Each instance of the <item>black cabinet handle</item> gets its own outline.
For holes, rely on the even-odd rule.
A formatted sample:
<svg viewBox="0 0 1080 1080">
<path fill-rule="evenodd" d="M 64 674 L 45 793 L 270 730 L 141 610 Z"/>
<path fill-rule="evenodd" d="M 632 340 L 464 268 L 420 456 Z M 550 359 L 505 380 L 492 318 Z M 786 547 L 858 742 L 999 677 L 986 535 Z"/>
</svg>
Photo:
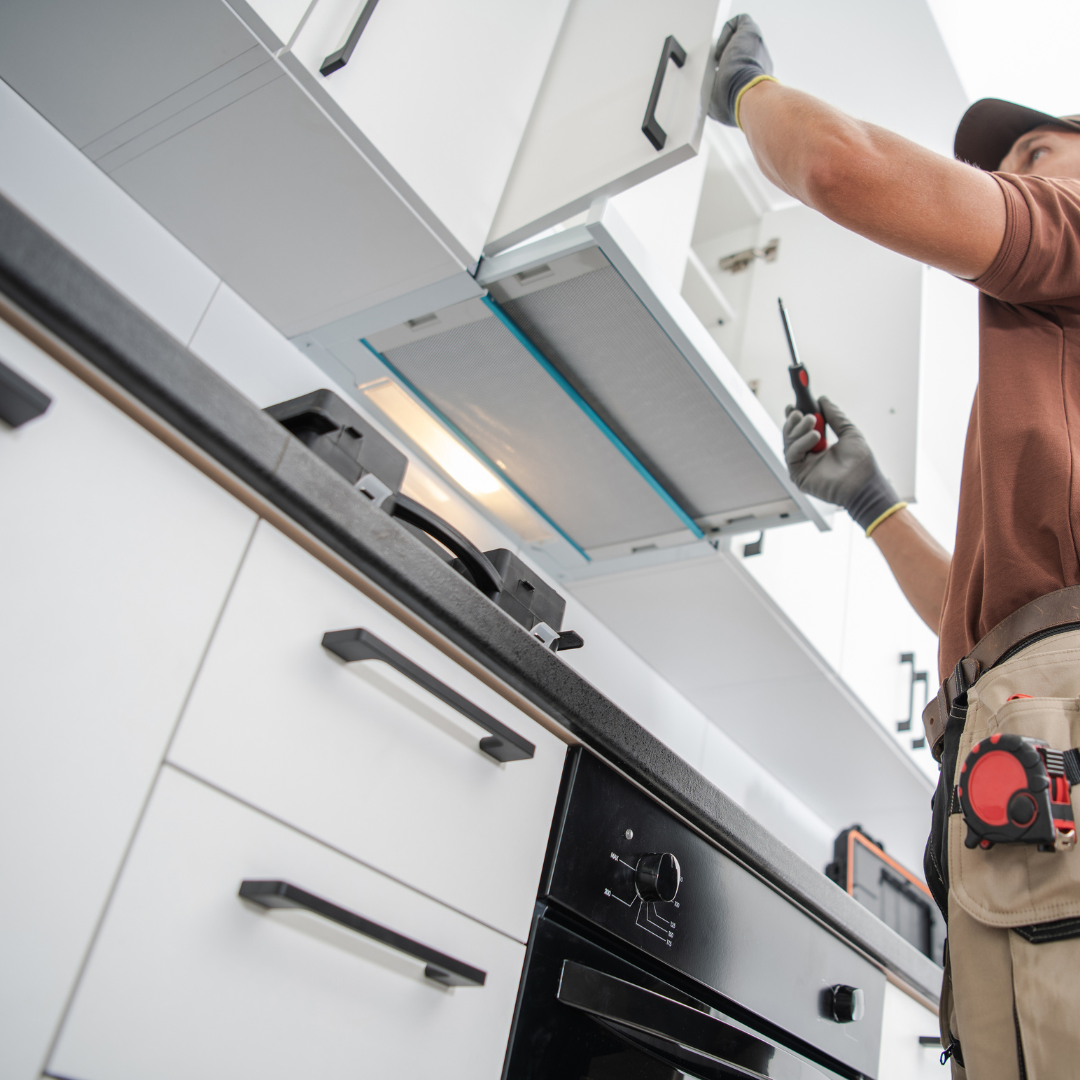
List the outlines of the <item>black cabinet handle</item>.
<svg viewBox="0 0 1080 1080">
<path fill-rule="evenodd" d="M 564 960 L 556 998 L 563 1004 L 582 1011 L 629 1042 L 640 1044 L 660 1058 L 677 1064 L 704 1080 L 729 1080 L 732 1076 L 755 1077 L 790 1075 L 821 1077 L 820 1073 L 788 1055 L 783 1050 L 694 1007 L 570 960 Z M 786 1059 L 803 1070 L 782 1071 L 777 1069 L 778 1059 Z"/>
<path fill-rule="evenodd" d="M 463 986 L 482 987 L 486 979 L 486 973 L 345 909 L 283 881 L 243 880 L 239 890 L 239 896 L 265 908 L 292 908 L 306 910 L 392 948 L 424 963 L 426 977 L 447 986 Z"/>
<path fill-rule="evenodd" d="M 448 523 L 418 502 L 402 494 L 396 494 L 383 504 L 383 509 L 392 516 L 419 529 L 436 540 L 456 555 L 464 565 L 477 588 L 489 598 L 494 599 L 503 587 L 502 577 L 485 555 L 462 534 Z"/>
<path fill-rule="evenodd" d="M 320 69 L 320 74 L 325 77 L 342 68 L 347 64 L 377 5 L 379 0 L 368 0 L 342 48 L 326 57 Z"/>
<path fill-rule="evenodd" d="M 498 762 L 525 760 L 534 758 L 535 746 L 499 721 L 388 645 L 363 627 L 325 633 L 322 639 L 322 646 L 346 662 L 373 660 L 385 662 L 476 724 L 491 734 L 479 742 L 479 749 Z"/>
<path fill-rule="evenodd" d="M 51 398 L 0 361 L 0 419 L 14 429 L 43 414 L 51 403 Z"/>
<path fill-rule="evenodd" d="M 673 61 L 677 67 L 682 67 L 686 60 L 686 52 L 671 34 L 665 40 L 662 51 L 660 61 L 649 98 L 646 112 L 642 127 L 643 132 L 657 151 L 662 150 L 666 142 L 667 135 L 656 120 L 655 113 L 669 61 Z"/>
</svg>

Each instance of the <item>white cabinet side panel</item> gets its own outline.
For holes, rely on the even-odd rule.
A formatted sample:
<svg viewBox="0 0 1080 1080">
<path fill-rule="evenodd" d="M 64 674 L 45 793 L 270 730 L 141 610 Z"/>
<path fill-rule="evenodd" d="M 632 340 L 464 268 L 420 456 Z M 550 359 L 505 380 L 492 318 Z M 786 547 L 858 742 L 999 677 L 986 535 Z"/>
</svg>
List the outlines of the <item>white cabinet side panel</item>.
<svg viewBox="0 0 1080 1080">
<path fill-rule="evenodd" d="M 4 568 L 4 598 L 0 610 L 0 680 L 5 698 L 0 715 L 0 859 L 6 884 L 0 897 L 0 1076 L 20 1080 L 36 1078 L 208 639 L 253 528 L 254 515 L 13 330 L 0 322 L 0 359 L 54 399 L 46 414 L 15 430 L 0 424 L 0 563 Z"/>
</svg>

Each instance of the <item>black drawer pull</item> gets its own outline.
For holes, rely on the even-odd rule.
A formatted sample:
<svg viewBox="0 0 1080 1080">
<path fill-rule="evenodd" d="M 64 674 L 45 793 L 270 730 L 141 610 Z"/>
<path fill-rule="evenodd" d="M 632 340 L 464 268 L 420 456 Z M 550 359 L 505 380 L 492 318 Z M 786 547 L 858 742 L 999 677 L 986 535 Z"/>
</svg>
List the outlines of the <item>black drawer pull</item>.
<svg viewBox="0 0 1080 1080">
<path fill-rule="evenodd" d="M 425 977 L 447 986 L 461 986 L 482 987 L 486 979 L 485 972 L 439 952 L 283 881 L 243 880 L 239 890 L 239 896 L 265 908 L 295 908 L 309 911 L 425 963 Z"/>
<path fill-rule="evenodd" d="M 45 394 L 3 363 L 0 363 L 0 419 L 14 429 L 44 413 L 51 403 L 51 399 Z"/>
<path fill-rule="evenodd" d="M 682 67 L 686 60 L 686 52 L 672 35 L 668 35 L 664 43 L 660 60 L 650 95 L 642 127 L 643 132 L 657 151 L 662 150 L 666 142 L 667 135 L 656 120 L 655 113 L 669 61 L 673 61 L 677 67 Z"/>
<path fill-rule="evenodd" d="M 325 77 L 342 68 L 347 64 L 377 5 L 379 0 L 368 0 L 342 48 L 326 57 L 320 69 L 320 74 Z"/>
<path fill-rule="evenodd" d="M 365 628 L 355 628 L 324 633 L 322 646 L 346 662 L 373 660 L 385 662 L 479 726 L 491 734 L 480 740 L 479 749 L 498 762 L 532 759 L 535 752 L 535 746 L 499 721 L 388 645 Z"/>
</svg>

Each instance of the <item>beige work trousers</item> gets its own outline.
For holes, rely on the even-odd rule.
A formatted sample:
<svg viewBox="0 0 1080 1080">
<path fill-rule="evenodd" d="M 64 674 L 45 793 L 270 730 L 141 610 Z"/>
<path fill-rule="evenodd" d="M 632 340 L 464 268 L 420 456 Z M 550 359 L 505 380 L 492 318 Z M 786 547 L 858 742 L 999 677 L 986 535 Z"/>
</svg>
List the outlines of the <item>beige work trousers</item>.
<svg viewBox="0 0 1080 1080">
<path fill-rule="evenodd" d="M 941 1010 L 943 1046 L 951 1033 L 961 1044 L 965 1067 L 953 1061 L 953 1077 L 980 1080 L 1062 1080 L 1080 1076 L 1080 937 L 1034 945 L 1011 928 L 1080 917 L 1080 849 L 1040 853 L 1034 845 L 997 845 L 989 850 L 965 848 L 966 826 L 960 813 L 950 816 L 948 843 L 949 878 L 948 961 Z M 1080 631 L 1072 631 L 1038 642 L 983 676 L 969 692 L 967 718 L 957 758 L 957 772 L 974 743 L 997 732 L 1010 732 L 1044 740 L 1059 750 L 1080 746 Z M 1074 812 L 1080 820 L 1080 785 L 1073 789 Z M 1032 695 L 1030 700 L 1007 701 L 1014 694 Z"/>
</svg>

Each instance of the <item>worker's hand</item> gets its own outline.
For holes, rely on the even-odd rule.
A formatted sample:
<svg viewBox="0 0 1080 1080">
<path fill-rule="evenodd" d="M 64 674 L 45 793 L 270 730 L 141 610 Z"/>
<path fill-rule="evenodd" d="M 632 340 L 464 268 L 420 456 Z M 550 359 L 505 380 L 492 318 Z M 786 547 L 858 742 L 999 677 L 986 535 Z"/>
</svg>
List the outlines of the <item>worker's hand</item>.
<svg viewBox="0 0 1080 1080">
<path fill-rule="evenodd" d="M 820 437 L 814 426 L 816 418 L 789 407 L 783 430 L 785 456 L 791 477 L 801 491 L 827 502 L 843 506 L 863 529 L 869 529 L 888 511 L 900 505 L 894 488 L 881 473 L 870 447 L 857 427 L 827 397 L 820 397 L 819 403 L 824 419 L 837 435 L 837 441 L 820 454 L 811 452 Z"/>
<path fill-rule="evenodd" d="M 727 126 L 738 127 L 737 106 L 739 95 L 754 79 L 772 75 L 773 65 L 759 28 L 749 15 L 741 14 L 726 22 L 714 54 L 719 64 L 712 91 L 709 115 Z"/>
</svg>

